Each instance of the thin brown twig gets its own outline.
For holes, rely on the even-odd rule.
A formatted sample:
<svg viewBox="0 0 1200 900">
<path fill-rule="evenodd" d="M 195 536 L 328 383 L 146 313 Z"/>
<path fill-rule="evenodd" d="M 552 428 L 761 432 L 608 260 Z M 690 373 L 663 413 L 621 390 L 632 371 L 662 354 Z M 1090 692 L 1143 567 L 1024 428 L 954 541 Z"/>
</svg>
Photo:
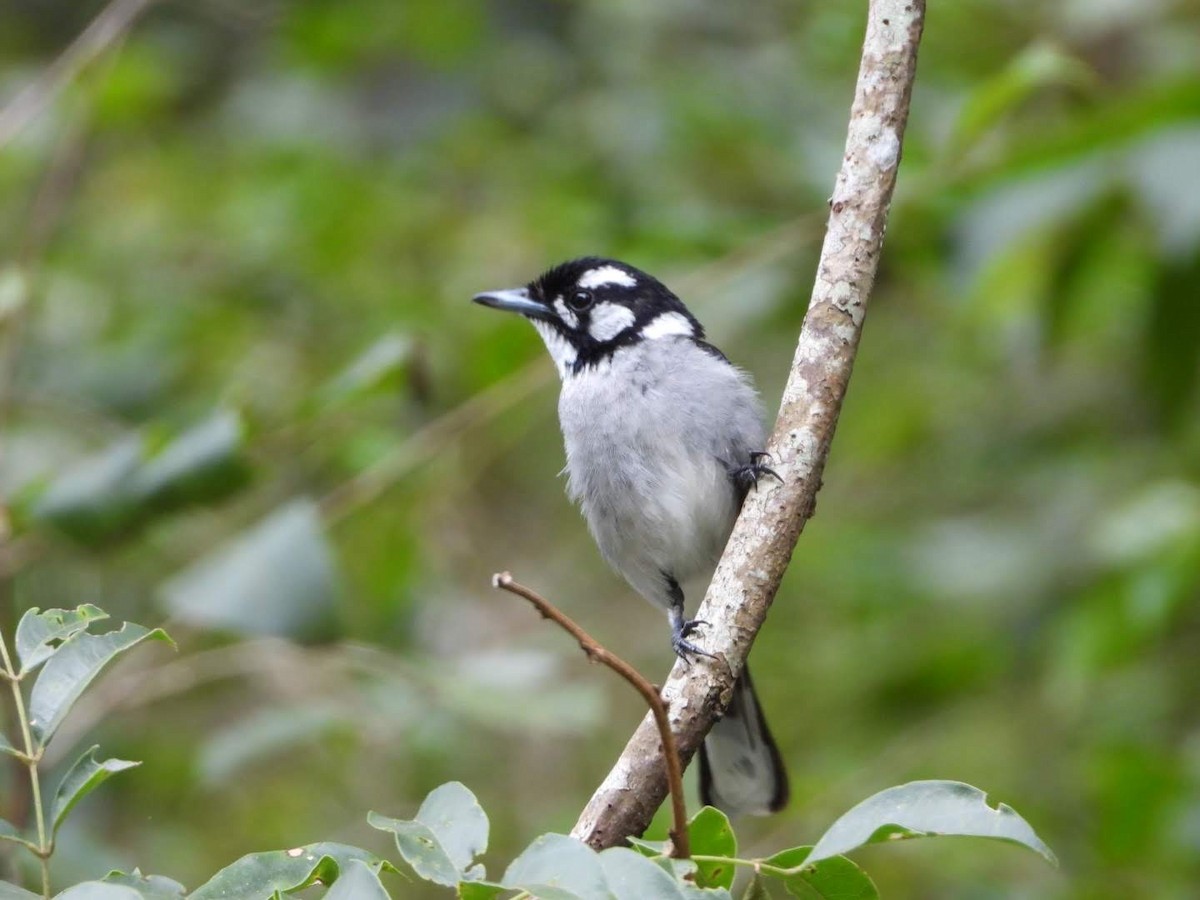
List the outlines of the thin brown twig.
<svg viewBox="0 0 1200 900">
<path fill-rule="evenodd" d="M 564 613 L 531 589 L 515 581 L 509 571 L 493 575 L 493 586 L 529 600 L 543 617 L 553 621 L 574 637 L 589 659 L 604 664 L 621 676 L 640 693 L 650 707 L 658 727 L 666 768 L 666 772 L 672 804 L 673 826 L 669 833 L 672 843 L 671 857 L 682 859 L 690 858 L 686 811 L 682 783 L 682 766 L 674 734 L 671 728 L 666 709 L 658 690 L 634 667 L 601 645 Z"/>
</svg>

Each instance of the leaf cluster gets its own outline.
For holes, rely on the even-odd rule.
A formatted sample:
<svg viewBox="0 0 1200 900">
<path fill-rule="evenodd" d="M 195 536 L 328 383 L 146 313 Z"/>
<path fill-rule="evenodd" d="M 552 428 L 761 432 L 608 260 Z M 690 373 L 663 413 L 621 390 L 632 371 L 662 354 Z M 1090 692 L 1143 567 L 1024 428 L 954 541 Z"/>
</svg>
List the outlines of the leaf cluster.
<svg viewBox="0 0 1200 900">
<path fill-rule="evenodd" d="M 689 836 L 696 853 L 692 859 L 674 859 L 664 844 L 633 839 L 631 848 L 617 847 L 597 852 L 572 837 L 550 833 L 536 838 L 494 881 L 477 858 L 487 850 L 489 821 L 471 790 L 453 781 L 430 792 L 410 821 L 370 813 L 370 825 L 393 835 L 404 869 L 353 846 L 328 843 L 246 855 L 190 893 L 169 878 L 114 872 L 99 881 L 77 885 L 55 896 L 75 900 L 212 900 L 227 897 L 268 900 L 318 885 L 328 888 L 325 898 L 375 900 L 392 897 L 381 875 L 409 871 L 417 878 L 452 890 L 462 899 L 535 898 L 542 900 L 732 900 L 737 871 L 749 872 L 737 894 L 743 900 L 770 897 L 773 889 L 807 900 L 877 900 L 879 895 L 868 874 L 843 855 L 867 844 L 922 837 L 961 835 L 991 838 L 1027 846 L 1053 863 L 1055 857 L 1020 816 L 1006 806 L 990 808 L 982 791 L 955 782 L 917 782 L 883 791 L 847 812 L 814 845 L 785 849 L 763 860 L 738 857 L 736 837 L 728 819 L 718 810 L 706 806 L 689 822 Z M 29 897 L 34 895 L 0 884 L 0 900 Z"/>
</svg>

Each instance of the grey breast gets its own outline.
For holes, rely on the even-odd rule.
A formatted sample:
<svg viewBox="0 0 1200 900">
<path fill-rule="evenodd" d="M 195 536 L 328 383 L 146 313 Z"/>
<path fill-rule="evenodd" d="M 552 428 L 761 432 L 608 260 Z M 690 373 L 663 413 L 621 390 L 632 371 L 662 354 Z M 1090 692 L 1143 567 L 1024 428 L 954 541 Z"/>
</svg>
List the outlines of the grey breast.
<svg viewBox="0 0 1200 900">
<path fill-rule="evenodd" d="M 760 407 L 753 388 L 745 374 L 686 338 L 672 337 L 643 342 L 617 351 L 610 360 L 565 379 L 559 409 L 567 456 L 568 494 L 579 503 L 603 556 L 646 598 L 665 608 L 668 604 L 664 573 L 682 581 L 712 565 L 722 550 L 740 501 L 728 475 L 729 467 L 746 463 L 749 452 L 763 448 L 763 430 Z"/>
</svg>

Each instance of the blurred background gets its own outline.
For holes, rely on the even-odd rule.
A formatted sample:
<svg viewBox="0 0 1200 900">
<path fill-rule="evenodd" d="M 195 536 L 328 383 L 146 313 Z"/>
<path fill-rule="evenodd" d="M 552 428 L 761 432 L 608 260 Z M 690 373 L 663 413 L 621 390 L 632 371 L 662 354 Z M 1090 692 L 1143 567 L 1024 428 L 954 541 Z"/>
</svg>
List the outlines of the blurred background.
<svg viewBox="0 0 1200 900">
<path fill-rule="evenodd" d="M 568 830 L 643 712 L 639 700 L 516 599 L 490 589 L 491 573 L 508 568 L 656 679 L 671 666 L 665 621 L 607 571 L 563 489 L 554 374 L 537 335 L 522 322 L 469 305 L 473 292 L 523 283 L 552 263 L 589 252 L 619 257 L 660 276 L 694 308 L 715 343 L 753 374 L 774 411 L 804 312 L 852 96 L 865 3 L 533 0 L 193 0 L 5 0 L 0 15 L 0 483 L 6 513 L 0 612 L 6 634 L 22 609 L 96 603 L 118 618 L 168 626 L 180 648 L 143 648 L 102 676 L 60 733 L 47 762 L 58 771 L 88 743 L 144 763 L 88 800 L 61 838 L 55 876 L 62 884 L 134 864 L 195 885 L 242 853 L 330 839 L 388 852 L 365 812 L 410 817 L 428 789 L 454 778 L 473 788 L 493 820 L 492 871 L 544 830 Z M 932 2 L 881 275 L 821 496 L 754 654 L 755 675 L 794 778 L 789 811 L 741 826 L 746 855 L 811 841 L 845 809 L 879 789 L 915 778 L 963 779 L 1018 808 L 1063 859 L 1058 873 L 1020 849 L 953 840 L 868 849 L 857 857 L 889 898 L 1185 898 L 1200 884 L 1200 301 L 1200 4 L 1194 0 L 940 0 Z M 19 772 L 3 772 L 0 815 L 23 815 Z"/>
</svg>

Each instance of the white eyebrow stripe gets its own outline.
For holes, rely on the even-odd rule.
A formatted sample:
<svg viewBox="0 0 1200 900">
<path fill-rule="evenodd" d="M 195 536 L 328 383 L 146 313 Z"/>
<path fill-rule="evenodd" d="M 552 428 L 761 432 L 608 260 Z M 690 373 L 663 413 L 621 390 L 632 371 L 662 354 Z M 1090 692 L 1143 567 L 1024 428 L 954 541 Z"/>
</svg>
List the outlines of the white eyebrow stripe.
<svg viewBox="0 0 1200 900">
<path fill-rule="evenodd" d="M 614 284 L 629 287 L 636 286 L 636 279 L 628 273 L 616 266 L 608 265 L 592 269 L 587 272 L 579 279 L 578 284 L 580 288 L 589 289 Z"/>
<path fill-rule="evenodd" d="M 695 333 L 692 322 L 682 313 L 673 311 L 661 314 L 646 325 L 642 330 L 642 336 L 646 339 L 656 339 L 671 336 L 681 336 L 694 337 Z"/>
<path fill-rule="evenodd" d="M 631 326 L 636 320 L 635 314 L 627 307 L 619 304 L 608 302 L 598 303 L 592 312 L 590 317 L 589 332 L 595 340 L 602 343 L 611 340 Z"/>
</svg>

